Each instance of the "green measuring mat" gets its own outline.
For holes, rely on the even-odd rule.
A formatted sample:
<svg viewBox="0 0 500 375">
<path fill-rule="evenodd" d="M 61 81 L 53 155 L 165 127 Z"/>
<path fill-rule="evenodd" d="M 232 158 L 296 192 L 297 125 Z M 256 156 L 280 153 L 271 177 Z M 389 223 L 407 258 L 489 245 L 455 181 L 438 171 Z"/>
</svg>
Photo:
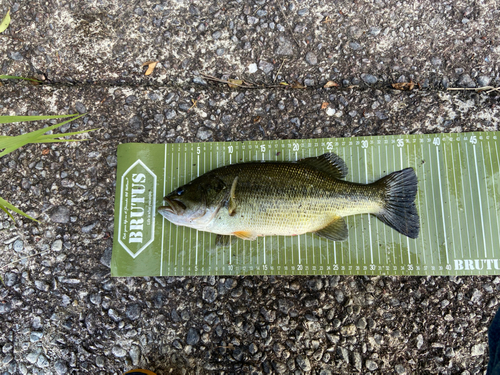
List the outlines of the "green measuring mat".
<svg viewBox="0 0 500 375">
<path fill-rule="evenodd" d="M 123 144 L 118 147 L 118 163 L 116 192 L 114 237 L 111 270 L 113 276 L 223 275 L 485 275 L 500 274 L 500 132 L 461 133 L 359 137 L 347 138 L 175 144 Z M 369 214 L 346 217 L 350 237 L 344 242 L 333 242 L 310 233 L 293 237 L 261 237 L 254 241 L 237 240 L 227 247 L 215 247 L 215 234 L 173 225 L 159 214 L 156 209 L 163 204 L 163 196 L 208 171 L 224 165 L 249 161 L 293 161 L 334 151 L 346 162 L 349 171 L 345 181 L 370 183 L 392 172 L 413 166 L 418 178 L 418 194 L 415 202 L 420 216 L 421 231 L 417 239 L 408 239 Z"/>
</svg>

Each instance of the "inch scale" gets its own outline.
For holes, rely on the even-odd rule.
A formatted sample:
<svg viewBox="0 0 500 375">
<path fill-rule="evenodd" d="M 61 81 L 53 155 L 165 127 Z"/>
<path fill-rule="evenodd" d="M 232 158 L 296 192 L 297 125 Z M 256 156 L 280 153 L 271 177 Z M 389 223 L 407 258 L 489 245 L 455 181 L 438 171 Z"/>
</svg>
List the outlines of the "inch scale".
<svg viewBox="0 0 500 375">
<path fill-rule="evenodd" d="M 219 275 L 487 275 L 500 274 L 500 132 L 461 133 L 288 140 L 175 144 L 123 144 L 118 147 L 118 167 L 115 212 L 115 234 L 112 259 L 112 276 Z M 345 161 L 349 169 L 346 181 L 370 183 L 394 171 L 409 167 L 415 168 L 419 183 L 416 203 L 420 218 L 421 230 L 418 239 L 408 239 L 368 214 L 346 217 L 350 237 L 344 242 L 332 242 L 310 233 L 294 237 L 262 237 L 255 241 L 236 240 L 228 247 L 215 247 L 215 234 L 173 225 L 156 212 L 156 208 L 163 205 L 162 197 L 205 172 L 227 164 L 261 160 L 290 161 L 334 151 Z"/>
</svg>

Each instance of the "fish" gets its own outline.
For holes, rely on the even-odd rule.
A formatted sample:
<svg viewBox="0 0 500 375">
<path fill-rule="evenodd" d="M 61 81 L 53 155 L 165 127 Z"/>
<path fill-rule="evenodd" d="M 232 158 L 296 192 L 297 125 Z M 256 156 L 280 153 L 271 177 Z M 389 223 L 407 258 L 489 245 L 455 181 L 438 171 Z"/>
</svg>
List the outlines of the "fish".
<svg viewBox="0 0 500 375">
<path fill-rule="evenodd" d="M 156 211 L 173 224 L 216 234 L 216 245 L 226 246 L 234 239 L 254 240 L 262 236 L 292 236 L 310 233 L 332 241 L 344 241 L 348 239 L 348 230 L 345 217 L 360 214 L 371 214 L 393 229 L 407 237 L 414 239 L 418 237 L 420 226 L 415 200 L 418 189 L 418 180 L 413 168 L 409 167 L 389 174 L 372 183 L 367 184 L 345 181 L 349 169 L 344 160 L 334 153 L 326 153 L 319 156 L 288 162 L 267 161 L 230 164 L 212 170 L 179 187 L 164 197 L 165 204 Z"/>
</svg>

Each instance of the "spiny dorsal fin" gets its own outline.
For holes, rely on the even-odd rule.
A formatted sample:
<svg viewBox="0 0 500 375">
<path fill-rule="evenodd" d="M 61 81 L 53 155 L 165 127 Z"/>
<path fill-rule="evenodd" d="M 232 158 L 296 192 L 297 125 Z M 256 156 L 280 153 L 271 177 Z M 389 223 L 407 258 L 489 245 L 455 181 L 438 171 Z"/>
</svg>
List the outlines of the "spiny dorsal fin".
<svg viewBox="0 0 500 375">
<path fill-rule="evenodd" d="M 345 177 L 348 173 L 348 169 L 344 161 L 337 155 L 333 153 L 326 153 L 320 156 L 307 158 L 297 161 L 299 163 L 311 166 L 317 169 L 329 174 L 334 177 L 340 179 Z"/>
<path fill-rule="evenodd" d="M 234 237 L 229 235 L 224 235 L 218 234 L 215 239 L 215 245 L 224 247 L 229 246 L 232 241 L 233 243 Z"/>
<path fill-rule="evenodd" d="M 238 175 L 233 181 L 230 193 L 229 202 L 228 207 L 229 215 L 232 216 L 235 214 L 236 206 L 237 206 L 236 201 L 235 192 L 238 179 Z"/>
<path fill-rule="evenodd" d="M 334 241 L 345 241 L 348 237 L 348 229 L 345 220 L 340 216 L 336 216 L 332 222 L 322 229 L 314 233 L 317 235 Z"/>
</svg>

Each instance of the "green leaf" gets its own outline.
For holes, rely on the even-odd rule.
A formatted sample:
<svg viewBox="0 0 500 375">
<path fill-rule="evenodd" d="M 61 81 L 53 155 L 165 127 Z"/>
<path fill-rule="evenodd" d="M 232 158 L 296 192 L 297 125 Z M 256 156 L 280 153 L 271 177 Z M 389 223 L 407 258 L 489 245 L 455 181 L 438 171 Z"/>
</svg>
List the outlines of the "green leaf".
<svg viewBox="0 0 500 375">
<path fill-rule="evenodd" d="M 7 12 L 7 13 L 3 19 L 0 24 L 0 33 L 6 30 L 9 25 L 11 20 L 10 15 L 10 8 Z"/>
<path fill-rule="evenodd" d="M 71 114 L 69 115 L 62 115 L 40 116 L 0 116 L 0 124 L 6 123 L 23 122 L 35 121 L 51 119 L 65 118 L 78 116 L 78 115 L 79 114 Z M 79 117 L 83 116 L 81 115 L 79 116 Z"/>
<path fill-rule="evenodd" d="M 0 209 L 1 209 L 5 212 L 15 221 L 13 217 L 8 210 L 8 209 L 13 211 L 21 215 L 34 221 L 38 222 L 39 221 L 30 216 L 11 204 L 7 201 L 0 197 Z"/>
<path fill-rule="evenodd" d="M 17 76 L 4 75 L 0 75 L 0 79 L 19 79 L 36 82 L 41 83 L 42 81 L 32 78 L 28 78 Z"/>
<path fill-rule="evenodd" d="M 32 143 L 39 143 L 39 141 L 43 135 L 45 133 L 52 130 L 57 128 L 67 123 L 77 119 L 85 115 L 86 114 L 82 114 L 75 117 L 70 118 L 70 119 L 57 124 L 28 133 L 17 136 L 11 136 L 7 138 L 0 138 L 0 150 L 4 150 L 0 153 L 0 157 L 1 157 L 27 144 Z M 28 117 L 26 116 L 16 116 L 19 117 Z M 70 117 L 68 116 L 58 116 L 61 117 Z M 15 116 L 9 116 L 12 117 L 17 117 Z M 38 117 L 43 117 L 41 116 L 35 116 Z"/>
</svg>

